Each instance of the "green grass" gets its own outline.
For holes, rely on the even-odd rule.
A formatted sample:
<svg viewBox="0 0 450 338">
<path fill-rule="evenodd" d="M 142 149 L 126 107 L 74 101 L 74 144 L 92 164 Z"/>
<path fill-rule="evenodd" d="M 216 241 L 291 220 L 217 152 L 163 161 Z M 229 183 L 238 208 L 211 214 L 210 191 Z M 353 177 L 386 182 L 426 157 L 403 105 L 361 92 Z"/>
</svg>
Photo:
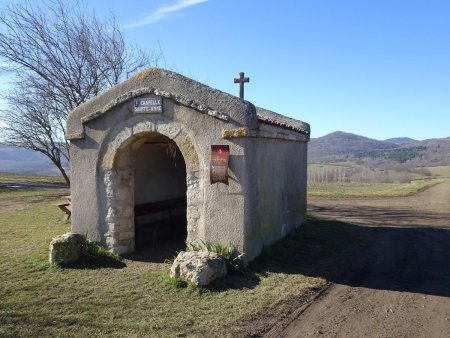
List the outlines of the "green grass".
<svg viewBox="0 0 450 338">
<path fill-rule="evenodd" d="M 41 176 L 21 174 L 11 173 L 0 172 L 0 182 L 10 182 L 29 183 L 62 184 L 66 184 L 62 176 Z"/>
<path fill-rule="evenodd" d="M 240 334 L 240 326 L 260 315 L 273 317 L 287 310 L 284 306 L 291 299 L 302 299 L 326 285 L 328 279 L 337 274 L 345 259 L 348 249 L 362 240 L 361 231 L 355 226 L 343 223 L 312 219 L 286 239 L 265 250 L 262 256 L 247 269 L 244 275 L 234 274 L 207 289 L 183 287 L 168 278 L 168 266 L 150 271 L 135 269 L 106 267 L 88 268 L 65 268 L 49 267 L 47 260 L 49 241 L 55 236 L 69 231 L 70 223 L 61 221 L 61 213 L 49 202 L 32 203 L 22 212 L 0 212 L 0 337 L 32 337 L 57 336 L 66 337 L 170 337 L 181 336 L 232 337 Z"/>
<path fill-rule="evenodd" d="M 20 200 L 26 202 L 37 202 L 45 200 L 61 198 L 61 197 L 69 195 L 70 193 L 69 189 L 36 189 L 32 188 L 30 189 L 26 188 L 22 188 L 18 189 L 16 188 L 0 187 L 0 201 L 16 201 Z"/>
<path fill-rule="evenodd" d="M 70 193 L 69 189 L 55 188 L 56 189 L 26 188 L 0 187 L 0 201 L 6 201 L 10 200 L 14 201 L 21 200 L 25 202 L 37 202 L 48 199 L 54 199 L 69 195 Z M 48 176 L 39 176 L 8 173 L 0 173 L 0 182 L 34 183 L 43 184 L 63 184 L 65 183 L 62 177 Z"/>
<path fill-rule="evenodd" d="M 424 181 L 408 183 L 365 183 L 357 182 L 339 183 L 335 182 L 329 183 L 308 183 L 308 196 L 335 197 L 339 198 L 344 197 L 394 197 L 411 195 L 442 182 L 442 180 L 427 180 L 429 181 Z"/>
</svg>

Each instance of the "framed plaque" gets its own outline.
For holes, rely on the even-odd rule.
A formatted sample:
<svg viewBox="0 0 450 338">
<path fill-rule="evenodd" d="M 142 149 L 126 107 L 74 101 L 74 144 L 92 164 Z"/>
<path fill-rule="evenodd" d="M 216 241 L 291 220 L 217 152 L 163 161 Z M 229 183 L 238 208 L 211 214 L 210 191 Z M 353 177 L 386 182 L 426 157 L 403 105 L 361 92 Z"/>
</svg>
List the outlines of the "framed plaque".
<svg viewBox="0 0 450 338">
<path fill-rule="evenodd" d="M 210 184 L 217 183 L 223 183 L 228 185 L 228 175 L 229 155 L 230 151 L 228 145 L 211 145 L 211 150 L 210 173 Z"/>
</svg>

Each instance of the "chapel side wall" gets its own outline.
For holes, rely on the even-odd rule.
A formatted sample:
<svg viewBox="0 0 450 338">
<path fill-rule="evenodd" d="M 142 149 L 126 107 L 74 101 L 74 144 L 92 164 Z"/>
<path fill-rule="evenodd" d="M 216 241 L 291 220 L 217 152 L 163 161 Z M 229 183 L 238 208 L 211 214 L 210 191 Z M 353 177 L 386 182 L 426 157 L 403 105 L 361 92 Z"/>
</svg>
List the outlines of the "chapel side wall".
<svg viewBox="0 0 450 338">
<path fill-rule="evenodd" d="M 89 238 L 95 241 L 101 241 L 102 236 L 98 221 L 99 211 L 97 207 L 98 203 L 96 166 L 98 153 L 98 144 L 90 138 L 79 140 L 72 140 L 70 145 L 71 183 L 70 189 L 71 197 L 71 215 L 72 231 L 79 234 L 87 234 Z"/>
<path fill-rule="evenodd" d="M 305 221 L 306 216 L 307 162 L 307 142 L 290 141 L 286 140 L 265 138 L 258 138 L 253 141 L 252 147 L 254 154 L 250 170 L 251 174 L 249 181 L 252 197 L 246 207 L 249 220 L 246 227 L 246 238 L 245 249 L 247 260 L 251 260 L 259 254 L 264 246 L 268 245 L 286 235 Z"/>
</svg>

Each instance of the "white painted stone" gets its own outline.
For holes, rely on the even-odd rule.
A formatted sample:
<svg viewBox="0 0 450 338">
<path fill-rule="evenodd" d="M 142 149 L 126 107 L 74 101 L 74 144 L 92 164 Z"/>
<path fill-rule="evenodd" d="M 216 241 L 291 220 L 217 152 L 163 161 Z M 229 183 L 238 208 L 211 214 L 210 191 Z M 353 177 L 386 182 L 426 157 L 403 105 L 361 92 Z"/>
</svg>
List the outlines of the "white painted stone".
<svg viewBox="0 0 450 338">
<path fill-rule="evenodd" d="M 114 223 L 115 220 L 117 215 L 117 209 L 112 207 L 109 207 L 105 218 L 106 222 L 110 223 Z"/>
<path fill-rule="evenodd" d="M 112 248 L 116 246 L 117 241 L 113 236 L 109 235 L 110 236 L 105 236 L 106 238 L 106 244 L 108 248 Z"/>
<path fill-rule="evenodd" d="M 133 134 L 137 134 L 147 132 L 154 132 L 156 129 L 156 127 L 154 123 L 150 121 L 143 121 L 136 124 L 132 127 L 132 132 Z"/>
<path fill-rule="evenodd" d="M 132 130 L 126 127 L 124 127 L 115 137 L 111 144 L 115 149 L 119 149 L 126 140 L 132 136 Z"/>
<path fill-rule="evenodd" d="M 181 131 L 181 127 L 176 123 L 158 123 L 156 126 L 156 131 L 172 139 L 176 138 L 180 133 Z"/>
<path fill-rule="evenodd" d="M 190 218 L 194 219 L 198 219 L 200 216 L 200 208 L 198 206 L 190 205 L 187 207 L 187 211 Z"/>
</svg>

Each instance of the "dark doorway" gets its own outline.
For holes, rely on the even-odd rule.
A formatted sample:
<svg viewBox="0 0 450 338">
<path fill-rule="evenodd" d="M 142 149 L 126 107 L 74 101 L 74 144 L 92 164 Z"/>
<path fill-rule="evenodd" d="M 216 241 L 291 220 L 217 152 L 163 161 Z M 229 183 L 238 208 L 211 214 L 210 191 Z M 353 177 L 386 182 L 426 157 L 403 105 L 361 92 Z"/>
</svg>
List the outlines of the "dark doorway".
<svg viewBox="0 0 450 338">
<path fill-rule="evenodd" d="M 184 159 L 177 145 L 170 139 L 160 134 L 153 133 L 138 141 L 133 152 L 134 162 L 134 172 L 135 206 L 134 210 L 135 224 L 135 245 L 137 253 L 146 253 L 153 257 L 154 261 L 161 260 L 165 256 L 171 259 L 176 252 L 184 249 L 187 235 L 186 206 L 186 167 Z"/>
</svg>

